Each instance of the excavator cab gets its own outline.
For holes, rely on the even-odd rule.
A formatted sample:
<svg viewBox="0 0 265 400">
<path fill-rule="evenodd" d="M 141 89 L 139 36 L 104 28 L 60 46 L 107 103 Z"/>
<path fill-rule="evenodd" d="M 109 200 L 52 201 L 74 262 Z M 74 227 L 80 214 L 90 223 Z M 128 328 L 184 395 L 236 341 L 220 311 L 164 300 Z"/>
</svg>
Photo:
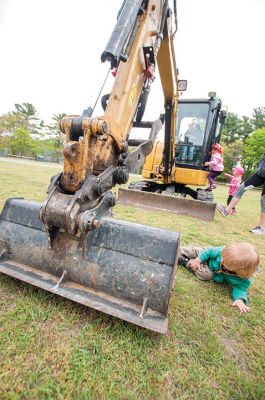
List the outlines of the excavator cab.
<svg viewBox="0 0 265 400">
<path fill-rule="evenodd" d="M 221 103 L 220 98 L 212 97 L 208 99 L 188 99 L 179 101 L 177 119 L 176 140 L 175 161 L 175 165 L 182 168 L 201 169 L 204 164 L 209 158 L 209 154 L 212 144 L 219 142 L 221 133 L 221 125 L 219 116 Z"/>
<path fill-rule="evenodd" d="M 214 143 L 219 143 L 223 126 L 226 118 L 226 112 L 221 109 L 222 105 L 221 101 L 217 96 L 213 96 L 206 99 L 188 99 L 179 101 L 179 107 L 177 117 L 176 139 L 175 150 L 175 170 L 174 179 L 176 191 L 184 195 L 189 195 L 196 200 L 202 200 L 213 201 L 212 192 L 204 194 L 197 190 L 192 190 L 188 185 L 198 186 L 198 187 L 207 185 L 207 180 L 208 168 L 204 166 L 205 162 L 209 161 L 211 148 Z"/>
</svg>

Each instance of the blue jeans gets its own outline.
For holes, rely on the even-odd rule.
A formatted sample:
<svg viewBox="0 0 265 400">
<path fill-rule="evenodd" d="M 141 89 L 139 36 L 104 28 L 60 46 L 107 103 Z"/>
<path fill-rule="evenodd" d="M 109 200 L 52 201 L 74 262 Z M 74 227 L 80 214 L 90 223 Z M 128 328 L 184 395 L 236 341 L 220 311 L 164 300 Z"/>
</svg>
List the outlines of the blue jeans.
<svg viewBox="0 0 265 400">
<path fill-rule="evenodd" d="M 184 161 L 188 159 L 190 161 L 194 160 L 193 159 L 194 152 L 195 148 L 195 146 L 182 146 L 182 153 L 181 160 Z"/>
</svg>

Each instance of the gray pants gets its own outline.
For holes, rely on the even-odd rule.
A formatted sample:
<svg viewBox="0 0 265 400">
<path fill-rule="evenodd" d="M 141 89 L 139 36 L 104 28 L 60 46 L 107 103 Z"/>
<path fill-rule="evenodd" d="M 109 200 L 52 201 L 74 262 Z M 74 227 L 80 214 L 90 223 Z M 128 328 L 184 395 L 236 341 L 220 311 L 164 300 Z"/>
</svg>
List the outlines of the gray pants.
<svg viewBox="0 0 265 400">
<path fill-rule="evenodd" d="M 180 248 L 180 256 L 187 258 L 188 260 L 196 258 L 201 251 L 206 249 L 207 247 L 187 246 L 185 246 Z M 196 275 L 198 279 L 203 280 L 212 280 L 213 278 L 213 274 L 209 267 L 206 263 L 201 263 L 201 271 L 197 269 L 193 272 L 190 266 L 187 265 L 186 268 Z"/>
<path fill-rule="evenodd" d="M 261 212 L 265 214 L 265 178 L 260 176 L 256 173 L 246 179 L 238 188 L 234 196 L 240 199 L 246 191 L 256 187 L 262 186 L 263 185 L 261 196 Z"/>
</svg>

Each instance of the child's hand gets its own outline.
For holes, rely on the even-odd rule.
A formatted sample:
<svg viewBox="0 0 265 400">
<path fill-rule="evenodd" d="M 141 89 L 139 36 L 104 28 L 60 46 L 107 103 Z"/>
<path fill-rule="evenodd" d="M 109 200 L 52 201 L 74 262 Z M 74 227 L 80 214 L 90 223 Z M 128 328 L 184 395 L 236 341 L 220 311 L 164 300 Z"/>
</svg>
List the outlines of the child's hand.
<svg viewBox="0 0 265 400">
<path fill-rule="evenodd" d="M 237 307 L 240 311 L 242 313 L 246 313 L 251 311 L 250 307 L 246 305 L 242 299 L 237 299 L 239 300 L 234 301 L 232 304 L 233 307 Z"/>
<path fill-rule="evenodd" d="M 205 162 L 204 166 L 205 165 L 206 166 L 210 165 L 210 162 Z"/>
<path fill-rule="evenodd" d="M 193 272 L 197 269 L 201 270 L 201 267 L 200 262 L 201 264 L 199 257 L 197 257 L 197 258 L 189 260 L 188 264 L 191 268 Z"/>
</svg>

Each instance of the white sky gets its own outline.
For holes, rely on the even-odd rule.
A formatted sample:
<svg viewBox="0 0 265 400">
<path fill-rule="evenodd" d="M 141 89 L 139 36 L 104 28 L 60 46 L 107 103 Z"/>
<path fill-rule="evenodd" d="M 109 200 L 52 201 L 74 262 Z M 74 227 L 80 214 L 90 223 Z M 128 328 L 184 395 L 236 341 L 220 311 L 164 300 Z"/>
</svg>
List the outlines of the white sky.
<svg viewBox="0 0 265 400">
<path fill-rule="evenodd" d="M 15 103 L 29 102 L 35 106 L 41 118 L 48 122 L 54 113 L 80 114 L 85 107 L 93 104 L 109 67 L 108 63 L 102 64 L 100 58 L 114 26 L 122 0 L 0 0 L 0 46 L 1 52 L 0 75 L 0 114 L 13 110 Z M 264 30 L 265 0 L 177 0 L 179 27 L 175 42 L 177 64 L 180 71 L 180 78 L 188 79 L 188 89 L 183 97 L 206 97 L 209 91 L 216 91 L 229 111 L 244 115 L 251 115 L 253 107 L 265 106 L 265 89 L 264 76 L 265 68 L 264 45 Z M 163 96 L 155 87 L 151 93 L 145 119 L 156 119 L 163 106 Z M 97 116 L 103 112 L 98 107 Z M 106 88 L 102 93 L 106 93 L 110 90 Z"/>
</svg>

